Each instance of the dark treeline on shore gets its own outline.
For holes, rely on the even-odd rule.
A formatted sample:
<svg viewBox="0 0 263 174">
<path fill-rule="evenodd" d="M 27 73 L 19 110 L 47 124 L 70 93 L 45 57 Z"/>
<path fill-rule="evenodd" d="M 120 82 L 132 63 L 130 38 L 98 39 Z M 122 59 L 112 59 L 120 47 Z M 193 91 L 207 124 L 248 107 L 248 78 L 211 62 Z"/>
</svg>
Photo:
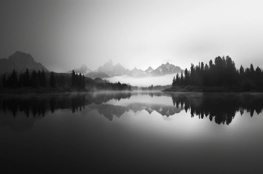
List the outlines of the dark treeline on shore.
<svg viewBox="0 0 263 174">
<path fill-rule="evenodd" d="M 71 87 L 74 88 L 83 89 L 85 86 L 85 78 L 82 74 L 77 75 L 74 73 L 72 73 L 72 77 L 66 74 L 62 74 L 52 72 L 38 71 L 34 70 L 30 72 L 28 69 L 23 73 L 17 73 L 14 69 L 11 75 L 5 74 L 3 75 L 2 80 L 2 87 L 5 88 L 21 88 L 25 87 L 38 88 L 67 88 Z"/>
<path fill-rule="evenodd" d="M 29 71 L 28 68 L 25 72 L 19 73 L 13 70 L 11 74 L 4 74 L 1 76 L 0 88 L 4 89 L 17 90 L 25 88 L 38 89 L 48 89 L 50 90 L 55 89 L 59 89 L 67 91 L 85 91 L 108 90 L 131 90 L 131 86 L 126 84 L 121 84 L 120 82 L 116 83 L 111 83 L 107 81 L 98 78 L 98 79 L 93 80 L 81 74 L 77 74 L 73 70 L 71 74 L 63 73 L 59 73 L 40 71 Z"/>
<path fill-rule="evenodd" d="M 25 72 L 18 75 L 16 71 L 14 69 L 10 76 L 4 74 L 2 78 L 2 87 L 6 88 L 10 88 L 29 87 L 35 87 L 33 88 L 42 87 L 47 87 L 47 81 L 46 74 L 42 69 L 41 73 L 39 70 L 38 72 L 34 71 L 33 71 L 30 73 L 28 69 Z M 54 84 L 54 80 L 53 78 L 52 87 Z"/>
<path fill-rule="evenodd" d="M 146 90 L 150 90 L 149 91 L 153 90 L 160 91 L 171 87 L 171 85 L 162 85 L 164 86 L 160 85 L 158 85 L 154 86 L 152 85 L 148 87 L 143 87 L 140 89 L 148 91 Z"/>
<path fill-rule="evenodd" d="M 124 91 L 122 90 L 127 91 L 131 91 L 132 89 L 131 90 L 131 85 L 123 83 L 118 82 L 116 83 L 112 83 L 106 80 L 103 80 L 99 78 L 97 78 L 93 80 L 89 78 L 88 79 L 87 83 L 86 88 L 93 90 L 103 90 L 101 91 L 106 90 L 112 90 L 117 91 L 119 90 Z"/>
<path fill-rule="evenodd" d="M 201 87 L 213 88 L 220 87 L 229 89 L 233 91 L 263 91 L 263 71 L 258 67 L 256 68 L 251 64 L 249 68 L 244 69 L 242 65 L 238 70 L 235 66 L 235 64 L 229 56 L 225 57 L 215 57 L 214 63 L 211 59 L 207 65 L 202 62 L 195 66 L 192 63 L 190 70 L 186 69 L 180 75 L 178 74 L 174 78 L 172 84 L 172 88 L 181 87 L 192 86 Z"/>
</svg>

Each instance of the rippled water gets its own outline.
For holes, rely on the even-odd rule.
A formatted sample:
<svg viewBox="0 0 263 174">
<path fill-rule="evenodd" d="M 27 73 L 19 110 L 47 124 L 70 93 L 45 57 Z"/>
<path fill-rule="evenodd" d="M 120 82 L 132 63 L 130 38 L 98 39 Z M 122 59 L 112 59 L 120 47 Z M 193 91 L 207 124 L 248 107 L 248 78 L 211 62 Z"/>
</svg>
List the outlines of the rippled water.
<svg viewBox="0 0 263 174">
<path fill-rule="evenodd" d="M 207 93 L 124 93 L 111 92 L 113 93 L 89 93 L 54 95 L 39 95 L 21 96 L 5 95 L 0 97 L 0 144 L 1 152 L 0 157 L 2 169 L 7 169 L 11 171 L 22 171 L 42 173 L 51 172 L 130 173 L 263 173 L 263 168 L 261 164 L 263 157 L 263 118 L 262 114 L 263 104 L 263 94 Z"/>
</svg>

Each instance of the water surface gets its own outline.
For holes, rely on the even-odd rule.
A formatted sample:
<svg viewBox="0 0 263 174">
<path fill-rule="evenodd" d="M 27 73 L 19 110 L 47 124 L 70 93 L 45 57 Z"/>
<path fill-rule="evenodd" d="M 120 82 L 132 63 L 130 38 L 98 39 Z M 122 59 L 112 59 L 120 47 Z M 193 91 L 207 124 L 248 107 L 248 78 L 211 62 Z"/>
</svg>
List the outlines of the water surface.
<svg viewBox="0 0 263 174">
<path fill-rule="evenodd" d="M 0 159 L 2 168 L 12 171 L 23 171 L 43 173 L 50 172 L 81 172 L 104 173 L 241 173 L 263 173 L 261 162 L 263 158 L 263 118 L 262 114 L 263 104 L 263 95 L 258 93 L 248 94 L 224 93 L 226 94 L 212 93 L 123 93 L 113 92 L 111 93 L 89 93 L 54 95 L 39 95 L 21 96 L 5 95 L 0 97 L 0 135 L 1 141 L 0 145 L 1 151 Z"/>
</svg>

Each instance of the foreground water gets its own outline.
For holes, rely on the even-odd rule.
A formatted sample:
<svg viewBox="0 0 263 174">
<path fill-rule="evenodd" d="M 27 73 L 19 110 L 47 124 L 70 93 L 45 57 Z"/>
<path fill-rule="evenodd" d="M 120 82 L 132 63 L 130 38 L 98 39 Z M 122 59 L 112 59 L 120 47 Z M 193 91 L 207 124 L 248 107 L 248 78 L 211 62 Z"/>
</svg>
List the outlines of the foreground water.
<svg viewBox="0 0 263 174">
<path fill-rule="evenodd" d="M 34 172 L 38 173 L 57 172 L 78 173 L 82 172 L 99 173 L 239 173 L 263 173 L 262 163 L 263 157 L 263 118 L 262 114 L 263 104 L 263 94 L 239 94 L 199 93 L 173 93 L 169 94 L 157 93 L 87 93 L 79 94 L 15 96 L 6 95 L 0 97 L 0 151 L 1 170 Z"/>
</svg>

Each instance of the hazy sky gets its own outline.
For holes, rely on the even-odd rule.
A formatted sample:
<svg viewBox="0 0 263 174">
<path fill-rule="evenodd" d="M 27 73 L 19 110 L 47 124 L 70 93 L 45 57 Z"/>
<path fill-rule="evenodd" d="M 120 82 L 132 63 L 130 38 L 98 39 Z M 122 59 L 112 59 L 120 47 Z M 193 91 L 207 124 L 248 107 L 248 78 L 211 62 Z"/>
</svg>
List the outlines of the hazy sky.
<svg viewBox="0 0 263 174">
<path fill-rule="evenodd" d="M 61 0 L 0 0 L 0 58 L 6 58 L 17 50 L 29 53 L 38 61 L 50 70 L 59 71 L 66 71 L 79 66 L 85 64 L 93 71 L 110 59 L 112 59 L 114 64 L 120 63 L 130 69 L 134 67 L 145 69 L 150 65 L 155 68 L 162 63 L 170 62 L 183 68 L 190 67 L 191 63 L 196 64 L 200 61 L 207 62 L 217 56 L 230 55 L 238 67 L 242 64 L 247 67 L 250 63 L 263 68 L 263 1 L 221 0 L 214 1 L 210 0 L 188 0 L 158 1 L 150 0 L 146 1 L 140 0 Z"/>
</svg>

